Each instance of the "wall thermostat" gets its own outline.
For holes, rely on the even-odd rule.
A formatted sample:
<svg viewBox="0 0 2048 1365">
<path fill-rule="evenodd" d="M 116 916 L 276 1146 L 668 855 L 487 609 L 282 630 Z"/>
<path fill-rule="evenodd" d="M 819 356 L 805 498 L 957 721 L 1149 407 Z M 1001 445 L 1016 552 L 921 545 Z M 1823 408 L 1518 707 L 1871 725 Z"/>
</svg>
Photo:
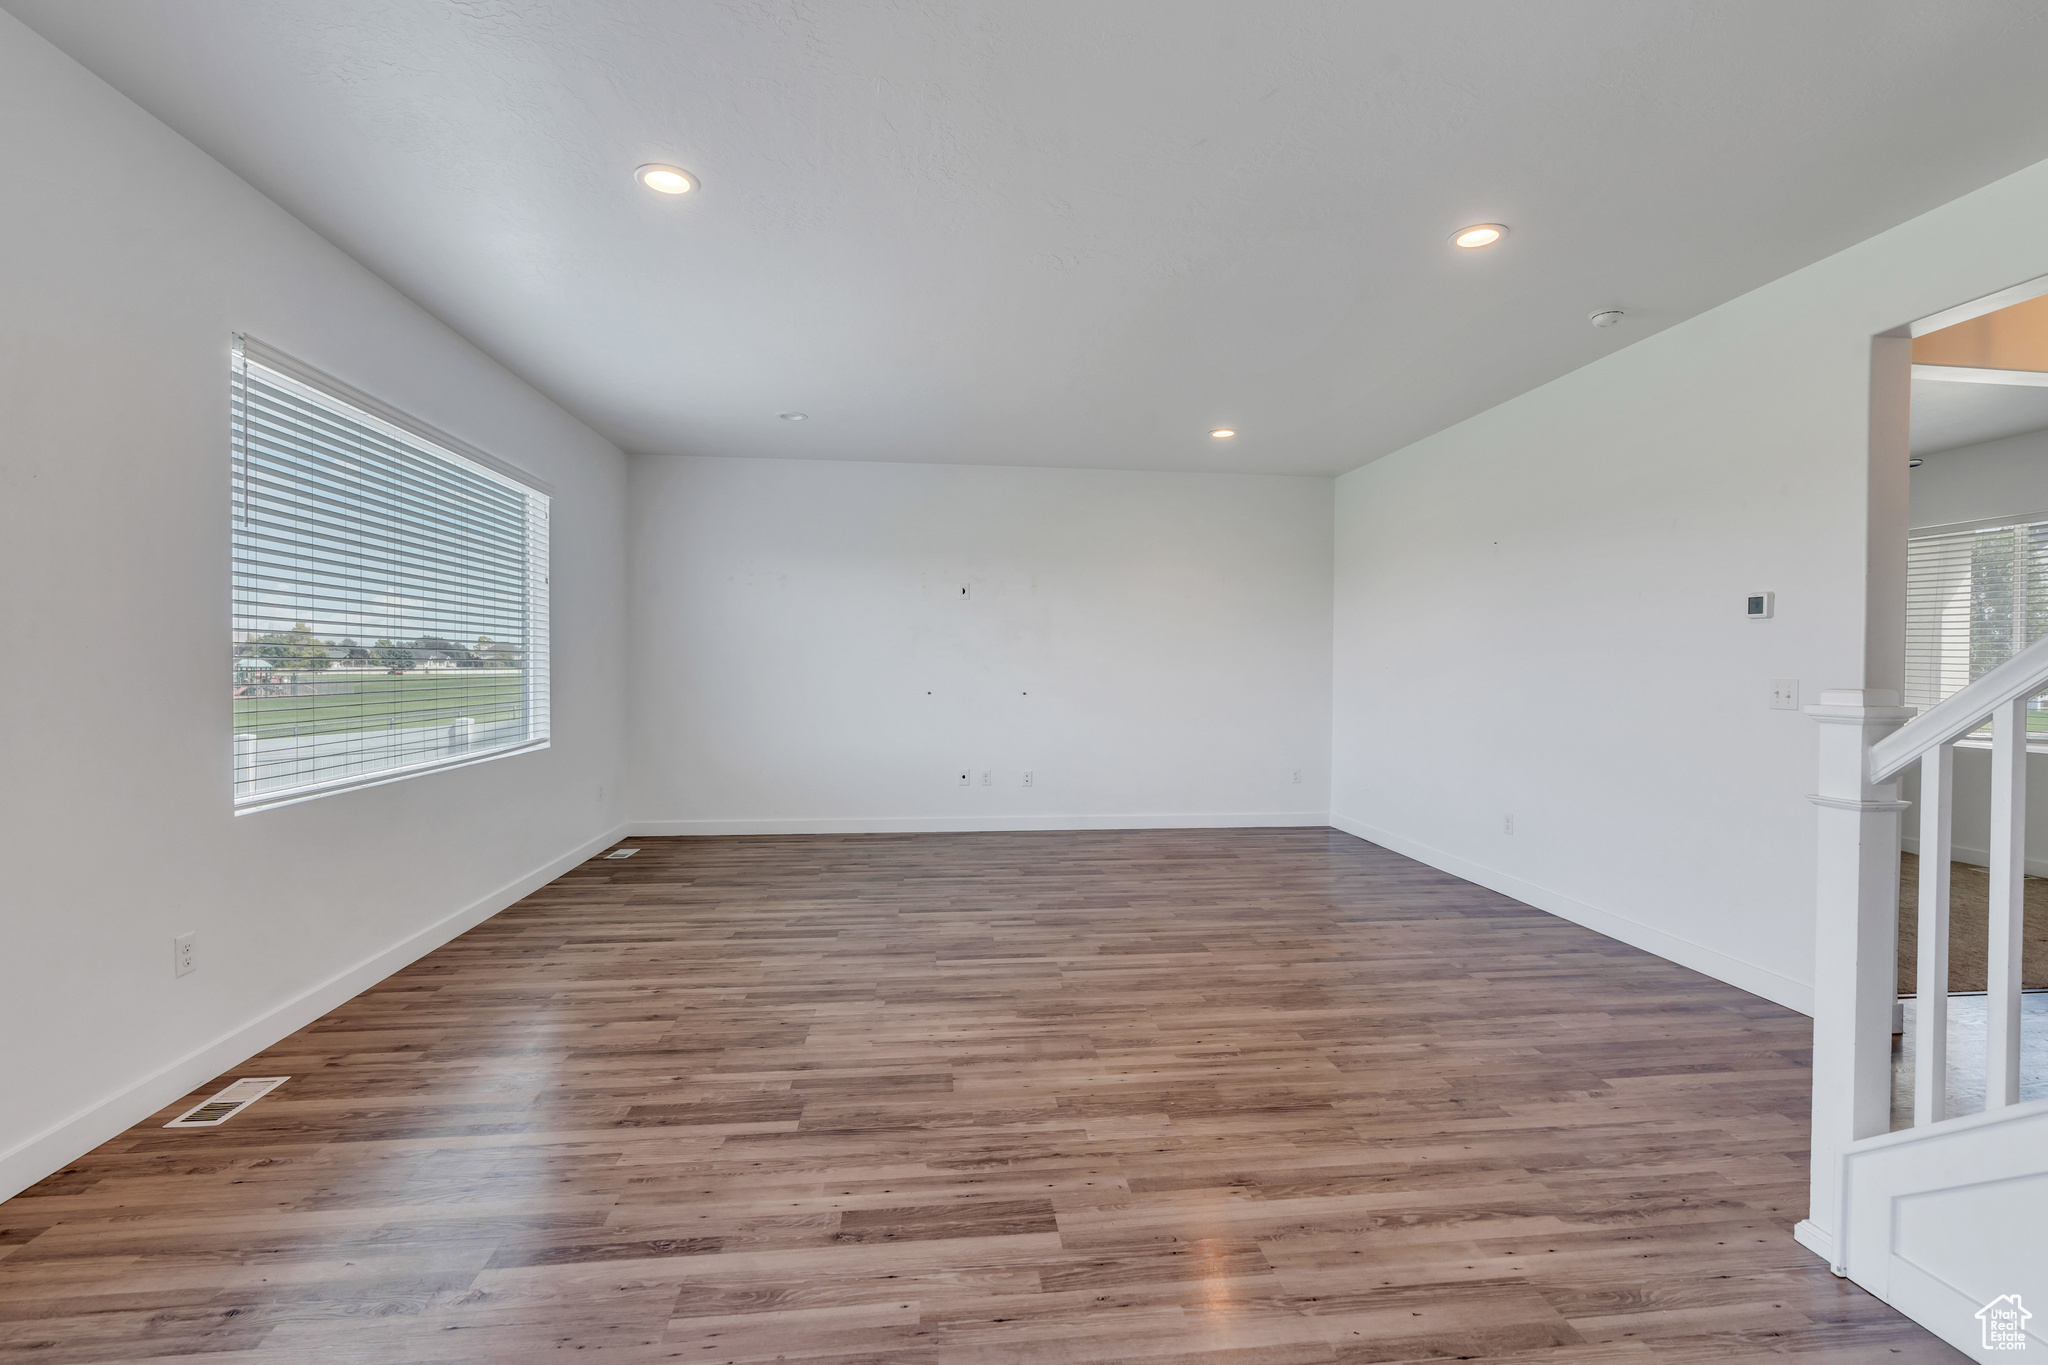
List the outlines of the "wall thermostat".
<svg viewBox="0 0 2048 1365">
<path fill-rule="evenodd" d="M 1768 619 L 1774 615 L 1774 592 L 1752 592 L 1746 596 L 1746 616 L 1750 619 Z"/>
</svg>

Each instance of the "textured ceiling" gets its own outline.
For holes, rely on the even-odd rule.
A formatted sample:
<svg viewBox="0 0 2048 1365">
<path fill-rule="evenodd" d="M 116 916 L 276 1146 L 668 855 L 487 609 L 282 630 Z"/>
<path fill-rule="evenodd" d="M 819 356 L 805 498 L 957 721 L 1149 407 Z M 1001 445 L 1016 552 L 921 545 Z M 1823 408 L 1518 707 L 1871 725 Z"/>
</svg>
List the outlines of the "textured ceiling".
<svg viewBox="0 0 2048 1365">
<path fill-rule="evenodd" d="M 1221 3 L 1216 0 L 830 0 L 0 0 L 6 8 L 625 447 L 641 452 L 1322 473 L 1346 470 L 2047 155 L 2048 8 L 2032 0 L 1732 0 L 1711 4 L 1611 0 Z M 701 175 L 701 193 L 660 199 L 629 180 L 634 166 L 658 159 Z M 1498 248 L 1463 254 L 1445 245 L 1453 228 L 1489 219 L 1513 226 Z M 1624 307 L 1621 326 L 1596 332 L 1588 313 Z"/>
</svg>

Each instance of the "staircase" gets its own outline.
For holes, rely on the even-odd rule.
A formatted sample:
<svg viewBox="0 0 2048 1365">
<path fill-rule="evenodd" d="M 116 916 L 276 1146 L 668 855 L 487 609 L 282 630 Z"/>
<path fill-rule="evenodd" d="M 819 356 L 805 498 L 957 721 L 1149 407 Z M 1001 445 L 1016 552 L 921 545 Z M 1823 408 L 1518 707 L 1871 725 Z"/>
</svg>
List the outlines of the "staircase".
<svg viewBox="0 0 2048 1365">
<path fill-rule="evenodd" d="M 1889 691 L 1827 691 L 1808 712 L 1820 725 L 1819 820 L 1810 1216 L 1794 1234 L 1834 1268 L 1977 1360 L 2010 1359 L 2012 1347 L 1989 1344 L 1996 1319 L 2015 1320 L 2009 1298 L 1987 1317 L 1986 1306 L 2016 1294 L 2042 1326 L 2022 1329 L 2027 1348 L 2048 1349 L 2048 1100 L 2019 1102 L 2028 701 L 2048 690 L 2048 638 L 2044 638 L 1918 716 Z M 1954 1114 L 1948 1091 L 1949 885 L 1955 746 L 1989 719 L 1992 751 L 1986 1057 L 1982 1112 Z M 1898 776 L 1919 764 L 1919 910 L 1911 1127 L 1891 1132 L 1892 1026 L 1897 989 L 1898 866 L 1905 803 L 1898 799 Z"/>
</svg>

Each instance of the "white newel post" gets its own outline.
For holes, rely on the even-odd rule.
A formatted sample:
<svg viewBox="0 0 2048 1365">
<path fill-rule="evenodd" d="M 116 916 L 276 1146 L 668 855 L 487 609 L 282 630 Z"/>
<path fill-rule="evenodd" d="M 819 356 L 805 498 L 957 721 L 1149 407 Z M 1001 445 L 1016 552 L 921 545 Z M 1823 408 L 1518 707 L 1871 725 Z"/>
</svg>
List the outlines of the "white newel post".
<svg viewBox="0 0 2048 1365">
<path fill-rule="evenodd" d="M 1823 690 L 1819 704 L 1805 709 L 1819 724 L 1819 789 L 1812 798 L 1818 818 L 1810 1216 L 1798 1228 L 1799 1241 L 1826 1257 L 1837 1274 L 1849 1273 L 1841 1205 L 1841 1149 L 1853 1141 L 1889 1131 L 1891 1080 L 1891 1016 L 1897 995 L 1896 954 L 1901 815 L 1907 804 L 1899 800 L 1896 779 L 1878 785 L 1869 781 L 1869 747 L 1913 716 L 1894 691 L 1874 690 Z"/>
</svg>

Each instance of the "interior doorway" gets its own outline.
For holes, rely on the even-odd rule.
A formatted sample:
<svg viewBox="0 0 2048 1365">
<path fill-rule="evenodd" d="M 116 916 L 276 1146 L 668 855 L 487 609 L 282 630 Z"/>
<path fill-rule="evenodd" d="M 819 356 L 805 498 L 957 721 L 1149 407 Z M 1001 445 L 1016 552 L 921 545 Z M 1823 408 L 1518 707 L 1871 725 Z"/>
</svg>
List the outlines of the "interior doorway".
<svg viewBox="0 0 2048 1365">
<path fill-rule="evenodd" d="M 1925 711 L 2048 633 L 2048 279 L 1931 318 L 1912 329 L 1905 616 L 1905 703 Z M 1983 1109 L 1987 986 L 1992 922 L 1990 737 L 1988 727 L 1955 745 L 1948 949 L 1948 1112 L 1959 1114 Z M 2025 927 L 2022 961 L 2022 1099 L 2048 1096 L 2048 698 L 2028 705 Z M 1909 811 L 1902 834 L 1893 1128 L 1911 1125 L 1921 872 L 1916 822 Z M 1901 795 L 1918 806 L 1918 771 L 1907 771 Z"/>
</svg>

